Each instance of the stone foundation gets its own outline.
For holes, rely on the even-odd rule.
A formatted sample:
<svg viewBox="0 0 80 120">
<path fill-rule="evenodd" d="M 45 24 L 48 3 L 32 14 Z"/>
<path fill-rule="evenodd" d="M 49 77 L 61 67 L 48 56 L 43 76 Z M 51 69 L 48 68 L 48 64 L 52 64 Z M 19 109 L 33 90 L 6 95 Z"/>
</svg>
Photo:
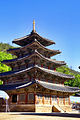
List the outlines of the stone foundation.
<svg viewBox="0 0 80 120">
<path fill-rule="evenodd" d="M 13 112 L 31 112 L 42 113 L 46 113 L 59 112 L 63 112 L 61 111 L 66 112 L 71 112 L 72 110 L 71 105 L 63 105 L 59 106 L 61 105 L 58 106 L 57 104 L 57 108 L 55 105 L 42 105 L 28 104 L 11 104 L 9 107 L 10 111 Z M 6 106 L 5 105 L 1 105 L 3 106 L 1 107 L 0 112 L 5 112 L 6 110 Z"/>
<path fill-rule="evenodd" d="M 52 106 L 50 105 L 35 105 L 35 112 L 38 113 L 51 113 L 52 111 Z"/>
<path fill-rule="evenodd" d="M 72 110 L 71 105 L 64 105 L 59 107 L 61 108 L 65 111 L 63 112 L 71 112 Z"/>
<path fill-rule="evenodd" d="M 24 104 L 20 104 L 22 105 L 10 105 L 10 111 L 23 112 L 35 112 L 35 105 L 33 104 L 26 104 L 28 105 Z"/>
</svg>

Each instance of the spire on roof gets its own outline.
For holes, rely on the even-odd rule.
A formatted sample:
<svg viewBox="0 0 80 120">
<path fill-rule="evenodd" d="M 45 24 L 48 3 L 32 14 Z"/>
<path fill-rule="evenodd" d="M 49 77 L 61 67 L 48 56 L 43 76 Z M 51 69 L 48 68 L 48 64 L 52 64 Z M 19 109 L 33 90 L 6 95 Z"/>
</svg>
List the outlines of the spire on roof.
<svg viewBox="0 0 80 120">
<path fill-rule="evenodd" d="M 33 20 L 33 32 L 35 32 L 35 20 Z"/>
</svg>

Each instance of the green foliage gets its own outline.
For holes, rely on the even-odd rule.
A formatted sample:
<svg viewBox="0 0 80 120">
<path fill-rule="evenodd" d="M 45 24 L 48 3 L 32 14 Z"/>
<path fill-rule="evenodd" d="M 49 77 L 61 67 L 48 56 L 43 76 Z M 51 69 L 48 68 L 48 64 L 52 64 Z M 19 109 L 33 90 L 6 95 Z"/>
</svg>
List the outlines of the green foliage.
<svg viewBox="0 0 80 120">
<path fill-rule="evenodd" d="M 76 87 L 80 87 L 80 73 L 74 70 L 72 70 L 67 66 L 62 66 L 56 69 L 58 72 L 61 72 L 65 74 L 73 75 L 75 78 L 72 80 L 65 81 L 65 83 L 64 84 L 69 86 Z"/>
<path fill-rule="evenodd" d="M 12 59 L 16 57 L 15 56 L 10 54 L 9 52 L 8 54 L 6 50 L 10 48 L 12 48 L 14 47 L 10 45 L 5 43 L 0 43 L 0 73 L 4 72 L 11 71 L 11 68 L 8 66 L 2 63 L 1 62 L 1 61 L 6 60 Z M 0 85 L 3 84 L 3 81 L 0 80 Z"/>
<path fill-rule="evenodd" d="M 0 80 L 0 85 L 4 84 L 2 83 L 4 82 Z"/>
<path fill-rule="evenodd" d="M 6 72 L 11 70 L 12 69 L 8 66 L 2 63 L 1 62 L 1 61 L 6 60 L 12 59 L 16 57 L 15 55 L 11 55 L 10 53 L 7 53 L 7 50 L 11 48 L 15 48 L 14 47 L 8 44 L 4 43 L 0 43 L 0 72 Z"/>
<path fill-rule="evenodd" d="M 0 54 L 0 72 L 6 72 L 11 70 L 12 69 L 8 66 L 2 63 L 1 62 L 1 61 L 6 60 L 12 59 L 16 56 L 13 56 L 9 53 L 1 51 Z"/>
<path fill-rule="evenodd" d="M 9 49 L 10 48 L 14 48 L 14 47 L 6 43 L 0 43 L 0 51 L 5 51 Z"/>
</svg>

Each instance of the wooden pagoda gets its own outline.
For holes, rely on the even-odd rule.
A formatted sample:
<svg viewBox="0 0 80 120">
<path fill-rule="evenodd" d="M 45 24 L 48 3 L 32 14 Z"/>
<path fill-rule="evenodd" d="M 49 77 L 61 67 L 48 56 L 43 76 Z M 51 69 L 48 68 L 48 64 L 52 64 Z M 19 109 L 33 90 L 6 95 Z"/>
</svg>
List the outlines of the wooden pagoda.
<svg viewBox="0 0 80 120">
<path fill-rule="evenodd" d="M 77 88 L 74 87 L 64 86 L 64 82 L 67 80 L 75 78 L 73 76 L 60 73 L 56 71 L 56 68 L 66 64 L 64 61 L 57 61 L 54 59 L 50 59 L 50 57 L 62 53 L 58 50 L 52 50 L 45 47 L 56 43 L 51 40 L 49 40 L 40 36 L 35 30 L 35 21 L 33 21 L 33 28 L 32 32 L 28 35 L 21 38 L 16 39 L 12 41 L 14 43 L 22 47 L 11 49 L 9 49 L 8 52 L 17 56 L 17 58 L 15 59 L 9 60 L 5 60 L 1 63 L 3 63 L 11 67 L 12 69 L 13 70 L 8 72 L 2 73 L 0 73 L 0 78 L 3 82 L 4 84 L 0 86 L 1 91 L 2 90 L 5 90 L 9 95 L 10 96 L 9 103 L 10 111 L 24 111 L 43 112 L 66 112 L 71 111 L 71 108 L 69 96 L 74 93 L 80 91 L 80 89 L 76 87 Z"/>
</svg>

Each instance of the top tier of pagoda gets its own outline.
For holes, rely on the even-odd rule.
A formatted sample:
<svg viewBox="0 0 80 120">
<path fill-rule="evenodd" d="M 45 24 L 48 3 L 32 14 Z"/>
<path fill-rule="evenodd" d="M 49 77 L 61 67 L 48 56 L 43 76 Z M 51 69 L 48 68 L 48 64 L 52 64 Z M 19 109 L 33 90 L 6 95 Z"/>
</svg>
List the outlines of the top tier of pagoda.
<svg viewBox="0 0 80 120">
<path fill-rule="evenodd" d="M 56 43 L 52 41 L 42 37 L 37 33 L 36 34 L 35 27 L 35 21 L 33 21 L 33 29 L 31 33 L 32 34 L 27 35 L 27 36 L 16 39 L 12 41 L 14 43 L 21 46 L 22 47 L 11 49 L 9 49 L 8 52 L 17 56 L 17 59 L 10 60 L 4 61 L 2 62 L 12 67 L 12 64 L 10 63 L 16 63 L 14 64 L 20 63 L 27 59 L 31 59 L 33 55 L 35 58 L 35 56 L 39 58 L 40 60 L 39 59 L 37 65 L 38 63 L 39 67 L 42 62 L 43 60 L 43 65 L 44 63 L 46 68 L 51 68 L 51 69 L 53 68 L 54 69 L 61 66 L 61 65 L 65 65 L 66 63 L 63 61 L 56 61 L 55 59 L 51 59 L 49 58 L 57 54 L 58 54 L 62 53 L 58 50 L 52 50 L 45 47 L 46 46 L 53 44 L 54 44 Z M 35 63 L 36 65 L 36 62 Z M 47 66 L 48 64 L 48 67 Z"/>
<path fill-rule="evenodd" d="M 21 46 L 24 46 L 29 44 L 33 42 L 35 39 L 43 45 L 46 46 L 48 46 L 52 44 L 54 44 L 56 43 L 51 40 L 49 40 L 40 36 L 36 31 L 35 28 L 35 21 L 33 21 L 33 29 L 31 33 L 30 34 L 20 38 L 13 40 L 13 43 L 17 44 Z"/>
</svg>

